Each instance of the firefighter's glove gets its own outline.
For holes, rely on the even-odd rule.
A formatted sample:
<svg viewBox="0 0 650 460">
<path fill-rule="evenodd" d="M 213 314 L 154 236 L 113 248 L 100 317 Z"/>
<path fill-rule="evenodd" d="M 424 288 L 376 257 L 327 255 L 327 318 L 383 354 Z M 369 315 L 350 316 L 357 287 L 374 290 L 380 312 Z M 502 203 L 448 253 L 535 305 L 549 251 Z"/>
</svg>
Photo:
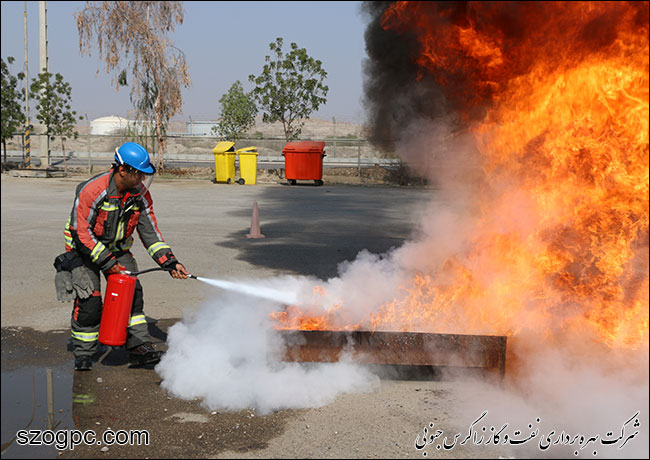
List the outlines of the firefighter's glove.
<svg viewBox="0 0 650 460">
<path fill-rule="evenodd" d="M 175 259 L 174 259 L 172 260 L 171 260 L 162 265 L 162 269 L 163 268 L 171 273 L 172 271 L 177 270 L 177 265 L 181 264 Z"/>
<path fill-rule="evenodd" d="M 163 263 L 162 263 L 161 267 L 166 270 L 169 271 L 170 275 L 172 275 L 172 271 L 174 271 L 177 269 L 177 265 L 179 265 L 178 261 L 173 254 L 169 253 L 171 254 L 167 254 L 167 260 Z"/>
<path fill-rule="evenodd" d="M 176 279 L 187 279 L 189 274 L 189 273 L 181 263 L 177 263 L 175 270 L 171 272 L 171 276 Z"/>
<path fill-rule="evenodd" d="M 69 302 L 75 300 L 75 292 L 73 288 L 72 277 L 71 272 L 67 271 L 58 271 L 55 276 L 55 285 L 57 296 L 57 300 L 64 302 Z"/>
<path fill-rule="evenodd" d="M 187 279 L 187 275 L 189 274 L 183 265 L 174 258 L 161 265 L 162 267 L 170 272 L 170 276 L 174 278 L 181 279 Z"/>
<path fill-rule="evenodd" d="M 83 266 L 81 266 L 72 270 L 72 283 L 78 297 L 82 299 L 88 298 L 93 294 L 94 290 L 93 282 L 89 274 L 89 270 Z"/>
</svg>

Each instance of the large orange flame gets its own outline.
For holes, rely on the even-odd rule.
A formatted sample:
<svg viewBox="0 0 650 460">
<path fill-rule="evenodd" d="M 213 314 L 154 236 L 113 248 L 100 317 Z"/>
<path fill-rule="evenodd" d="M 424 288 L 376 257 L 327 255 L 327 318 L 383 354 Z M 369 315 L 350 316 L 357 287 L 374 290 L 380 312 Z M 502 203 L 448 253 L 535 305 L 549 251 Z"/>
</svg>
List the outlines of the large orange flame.
<svg viewBox="0 0 650 460">
<path fill-rule="evenodd" d="M 649 89 L 648 2 L 524 2 L 504 5 L 500 2 L 468 2 L 467 14 L 457 19 L 447 5 L 427 2 L 397 2 L 385 11 L 382 28 L 417 34 L 420 45 L 420 77 L 427 75 L 449 90 L 447 96 L 459 106 L 478 147 L 486 180 L 480 203 L 481 212 L 471 233 L 471 250 L 447 261 L 437 273 L 421 273 L 391 302 L 380 307 L 362 326 L 369 329 L 515 335 L 523 329 L 534 329 L 550 337 L 560 332 L 587 330 L 606 346 L 621 348 L 648 346 L 649 124 Z M 338 330 L 349 326 L 333 320 L 341 315 L 323 315 L 317 328 Z M 509 16 L 517 15 L 517 24 L 527 24 L 527 30 L 510 30 L 504 26 Z M 286 327 L 312 322 L 295 317 L 279 321 Z M 477 118 L 476 106 L 484 109 Z"/>
</svg>

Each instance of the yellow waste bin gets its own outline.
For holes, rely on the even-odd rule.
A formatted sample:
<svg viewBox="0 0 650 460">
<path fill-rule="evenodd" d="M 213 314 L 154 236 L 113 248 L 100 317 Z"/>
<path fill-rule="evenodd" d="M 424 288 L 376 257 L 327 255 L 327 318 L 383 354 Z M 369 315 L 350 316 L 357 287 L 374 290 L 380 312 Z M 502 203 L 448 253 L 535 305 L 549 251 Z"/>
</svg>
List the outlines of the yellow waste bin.
<svg viewBox="0 0 650 460">
<path fill-rule="evenodd" d="M 235 175 L 235 160 L 236 152 L 234 148 L 235 142 L 221 141 L 214 147 L 213 151 L 215 158 L 215 182 L 221 182 L 230 183 L 234 181 Z"/>
<path fill-rule="evenodd" d="M 256 184 L 257 168 L 257 158 L 258 154 L 257 147 L 249 146 L 250 147 L 241 148 L 236 151 L 239 156 L 240 178 L 238 181 L 241 184 L 245 184 L 252 185 Z"/>
</svg>

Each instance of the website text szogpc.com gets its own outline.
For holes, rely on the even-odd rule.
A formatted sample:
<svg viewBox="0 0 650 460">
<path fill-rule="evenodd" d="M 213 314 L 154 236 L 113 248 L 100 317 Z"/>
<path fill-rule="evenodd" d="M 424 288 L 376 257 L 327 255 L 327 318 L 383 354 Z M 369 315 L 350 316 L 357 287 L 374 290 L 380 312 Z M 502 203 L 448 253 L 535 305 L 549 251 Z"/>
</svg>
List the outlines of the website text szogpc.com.
<svg viewBox="0 0 650 460">
<path fill-rule="evenodd" d="M 115 445 L 119 446 L 130 445 L 149 445 L 150 438 L 147 430 L 120 430 L 114 431 L 108 428 L 99 437 L 94 430 L 80 431 L 82 430 L 21 430 L 16 433 L 16 444 L 23 446 L 53 446 L 58 450 L 74 450 L 75 446 L 84 445 L 111 446 Z"/>
</svg>

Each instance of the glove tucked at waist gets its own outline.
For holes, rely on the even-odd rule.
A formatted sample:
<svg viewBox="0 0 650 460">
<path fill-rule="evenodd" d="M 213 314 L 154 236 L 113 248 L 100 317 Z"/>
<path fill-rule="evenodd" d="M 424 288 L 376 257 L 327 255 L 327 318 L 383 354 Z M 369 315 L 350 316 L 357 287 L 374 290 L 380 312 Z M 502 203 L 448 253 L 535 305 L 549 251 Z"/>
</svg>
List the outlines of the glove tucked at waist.
<svg viewBox="0 0 650 460">
<path fill-rule="evenodd" d="M 72 278 L 72 283 L 78 297 L 82 299 L 88 298 L 92 295 L 94 291 L 94 287 L 92 279 L 89 273 L 89 269 L 83 266 L 80 266 L 72 270 L 71 274 Z"/>
<path fill-rule="evenodd" d="M 72 301 L 77 297 L 84 299 L 90 297 L 94 291 L 94 287 L 92 279 L 87 268 L 83 266 L 79 266 L 70 271 L 62 270 L 57 272 L 55 276 L 55 285 L 57 296 L 57 300 L 64 302 Z"/>
<path fill-rule="evenodd" d="M 72 280 L 72 276 L 71 272 L 67 271 L 58 271 L 55 276 L 55 284 L 57 299 L 62 302 L 69 302 L 75 300 L 75 292 L 73 288 Z"/>
<path fill-rule="evenodd" d="M 68 251 L 57 256 L 53 264 L 57 271 L 55 278 L 55 285 L 57 296 L 57 300 L 64 302 L 72 301 L 77 297 L 84 299 L 90 297 L 94 291 L 93 283 L 87 269 L 83 265 L 83 260 L 79 254 L 75 251 Z"/>
</svg>

